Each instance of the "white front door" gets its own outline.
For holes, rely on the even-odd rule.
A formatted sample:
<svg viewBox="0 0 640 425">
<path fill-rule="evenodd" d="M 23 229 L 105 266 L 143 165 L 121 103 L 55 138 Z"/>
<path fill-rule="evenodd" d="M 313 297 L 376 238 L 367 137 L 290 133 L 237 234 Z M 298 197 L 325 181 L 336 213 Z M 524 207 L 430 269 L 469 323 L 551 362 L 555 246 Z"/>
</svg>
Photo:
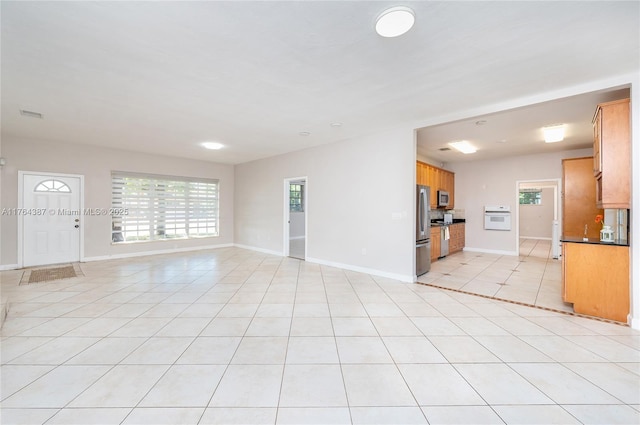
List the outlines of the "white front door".
<svg viewBox="0 0 640 425">
<path fill-rule="evenodd" d="M 80 261 L 81 189 L 81 178 L 67 176 L 43 174 L 33 174 L 24 172 L 22 176 L 22 208 L 18 211 L 22 219 L 22 239 L 23 267 L 39 265 L 75 262 Z"/>
</svg>

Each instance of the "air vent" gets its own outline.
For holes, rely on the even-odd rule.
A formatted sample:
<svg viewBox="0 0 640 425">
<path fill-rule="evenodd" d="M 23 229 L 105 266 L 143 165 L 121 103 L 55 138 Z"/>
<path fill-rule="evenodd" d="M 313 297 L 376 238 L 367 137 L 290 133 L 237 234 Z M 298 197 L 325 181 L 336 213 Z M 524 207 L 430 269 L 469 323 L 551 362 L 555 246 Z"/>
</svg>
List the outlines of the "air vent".
<svg viewBox="0 0 640 425">
<path fill-rule="evenodd" d="M 448 147 L 442 147 L 444 148 L 439 148 L 439 151 L 447 151 L 452 150 Z"/>
<path fill-rule="evenodd" d="M 20 110 L 20 114 L 26 117 L 41 119 L 43 119 L 43 115 L 41 113 L 25 110 Z"/>
</svg>

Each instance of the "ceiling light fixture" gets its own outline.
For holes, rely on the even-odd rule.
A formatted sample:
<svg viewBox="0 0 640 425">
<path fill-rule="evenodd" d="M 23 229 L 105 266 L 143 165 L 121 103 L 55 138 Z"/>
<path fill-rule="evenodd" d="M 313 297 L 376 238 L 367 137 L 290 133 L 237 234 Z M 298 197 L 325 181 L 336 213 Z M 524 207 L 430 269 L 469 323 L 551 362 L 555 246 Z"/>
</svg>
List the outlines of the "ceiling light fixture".
<svg viewBox="0 0 640 425">
<path fill-rule="evenodd" d="M 219 150 L 223 148 L 224 146 L 223 144 L 216 142 L 203 142 L 201 145 L 205 148 L 211 150 Z"/>
<path fill-rule="evenodd" d="M 487 121 L 485 120 L 479 120 L 475 122 L 475 125 L 480 126 L 481 126 L 487 123 Z"/>
<path fill-rule="evenodd" d="M 454 142 L 448 144 L 457 150 L 465 154 L 469 154 L 474 153 L 478 150 L 472 145 L 471 145 L 469 141 L 463 140 L 462 141 Z"/>
<path fill-rule="evenodd" d="M 376 32 L 381 36 L 387 38 L 396 37 L 406 33 L 411 29 L 415 21 L 415 16 L 413 10 L 404 6 L 397 6 L 385 10 L 377 17 L 375 27 Z"/>
<path fill-rule="evenodd" d="M 564 124 L 555 125 L 546 127 L 543 127 L 544 137 L 546 143 L 553 143 L 562 141 L 564 138 Z"/>
<path fill-rule="evenodd" d="M 299 132 L 300 137 L 301 136 L 304 136 L 305 137 L 310 135 L 311 133 L 307 131 L 303 131 Z"/>
<path fill-rule="evenodd" d="M 343 126 L 341 122 L 332 122 L 330 125 L 330 126 L 335 128 Z"/>
</svg>

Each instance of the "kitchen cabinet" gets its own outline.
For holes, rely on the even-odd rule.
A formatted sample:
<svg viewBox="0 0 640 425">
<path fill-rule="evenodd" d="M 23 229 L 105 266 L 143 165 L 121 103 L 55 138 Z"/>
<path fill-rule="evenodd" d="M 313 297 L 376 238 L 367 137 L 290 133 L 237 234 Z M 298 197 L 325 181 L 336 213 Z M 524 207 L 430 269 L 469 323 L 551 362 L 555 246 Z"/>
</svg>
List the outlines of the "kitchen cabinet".
<svg viewBox="0 0 640 425">
<path fill-rule="evenodd" d="M 596 182 L 592 171 L 593 157 L 564 159 L 562 162 L 562 229 L 564 237 L 584 237 L 584 229 L 587 224 L 587 237 L 594 238 L 599 238 L 599 232 L 602 225 L 595 222 L 596 215 L 604 215 L 603 209 L 596 206 Z"/>
<path fill-rule="evenodd" d="M 440 255 L 441 245 L 441 227 L 437 226 L 432 226 L 431 229 L 431 262 L 436 261 Z"/>
<path fill-rule="evenodd" d="M 599 208 L 613 208 L 630 209 L 630 178 L 631 174 L 630 129 L 630 119 L 629 98 L 617 101 L 598 104 L 593 120 L 594 140 L 593 174 L 596 180 L 596 201 Z"/>
<path fill-rule="evenodd" d="M 430 187 L 430 205 L 432 209 L 438 208 L 437 201 L 437 190 L 443 190 L 449 192 L 450 196 L 450 203 L 447 209 L 454 209 L 455 174 L 452 172 L 417 160 L 416 167 L 416 176 L 417 184 L 425 185 Z"/>
<path fill-rule="evenodd" d="M 629 311 L 629 246 L 600 244 L 597 239 L 591 239 L 592 243 L 568 242 L 563 242 L 562 249 L 562 285 L 563 301 L 573 303 L 574 311 L 578 313 L 627 323 Z"/>
<path fill-rule="evenodd" d="M 457 252 L 462 251 L 465 245 L 465 223 L 455 223 L 449 226 L 450 232 L 449 250 L 450 254 Z"/>
</svg>

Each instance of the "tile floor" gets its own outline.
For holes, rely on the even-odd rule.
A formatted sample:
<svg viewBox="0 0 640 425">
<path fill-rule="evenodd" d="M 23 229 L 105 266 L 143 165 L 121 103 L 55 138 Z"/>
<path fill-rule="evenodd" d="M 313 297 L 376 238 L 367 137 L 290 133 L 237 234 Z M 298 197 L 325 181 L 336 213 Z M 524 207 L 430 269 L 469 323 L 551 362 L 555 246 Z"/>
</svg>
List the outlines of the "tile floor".
<svg viewBox="0 0 640 425">
<path fill-rule="evenodd" d="M 561 294 L 561 260 L 552 258 L 551 241 L 543 240 L 520 239 L 520 256 L 509 256 L 472 252 L 461 252 L 450 255 L 433 263 L 429 273 L 418 278 L 420 282 L 480 295 L 564 311 L 573 312 L 572 304 L 564 303 Z"/>
<path fill-rule="evenodd" d="M 640 332 L 622 326 L 416 284 L 412 284 L 234 248 L 81 264 L 85 277 L 18 287 L 21 271 L 0 272 L 3 302 L 8 301 L 10 311 L 1 331 L 1 424 L 509 424 L 534 423 L 636 424 L 640 422 Z"/>
</svg>

